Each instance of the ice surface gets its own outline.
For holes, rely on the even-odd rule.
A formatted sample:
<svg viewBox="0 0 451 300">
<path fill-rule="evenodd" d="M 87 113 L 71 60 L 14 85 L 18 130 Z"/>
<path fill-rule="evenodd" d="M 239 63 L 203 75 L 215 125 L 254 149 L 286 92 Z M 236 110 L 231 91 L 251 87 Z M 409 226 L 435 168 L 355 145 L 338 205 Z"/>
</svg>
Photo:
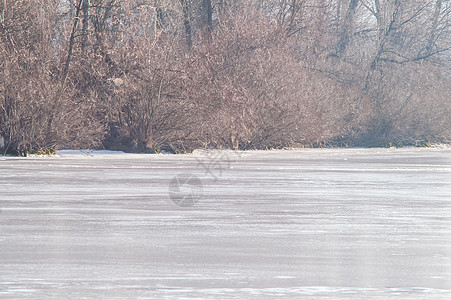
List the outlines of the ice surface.
<svg viewBox="0 0 451 300">
<path fill-rule="evenodd" d="M 151 155 L 85 151 L 61 151 L 57 157 L 0 158 L 0 299 L 7 299 L 243 299 L 271 299 L 285 297 L 300 299 L 394 299 L 451 299 L 451 149 L 319 149 L 263 152 L 200 151 L 187 155 Z M 195 189 L 198 202 L 194 207 L 179 207 L 169 198 L 171 193 L 191 196 L 190 189 Z M 200 178 L 201 186 L 168 187 L 179 174 L 188 174 Z"/>
</svg>

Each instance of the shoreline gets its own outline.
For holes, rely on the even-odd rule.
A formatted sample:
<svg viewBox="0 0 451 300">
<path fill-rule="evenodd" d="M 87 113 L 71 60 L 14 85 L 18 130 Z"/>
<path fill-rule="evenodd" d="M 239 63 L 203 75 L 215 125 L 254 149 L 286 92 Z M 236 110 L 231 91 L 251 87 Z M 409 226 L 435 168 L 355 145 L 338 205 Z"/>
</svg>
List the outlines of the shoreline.
<svg viewBox="0 0 451 300">
<path fill-rule="evenodd" d="M 320 151 L 336 151 L 340 150 L 347 151 L 363 150 L 396 151 L 429 150 L 433 151 L 440 150 L 451 150 L 451 144 L 434 144 L 427 147 L 414 146 L 394 147 L 322 147 L 318 148 L 314 147 L 294 147 L 278 149 L 262 149 L 241 150 L 223 149 L 196 149 L 191 152 L 183 153 L 171 153 L 167 152 L 157 153 L 133 152 L 129 152 L 110 150 L 75 149 L 69 149 L 57 150 L 55 154 L 48 155 L 34 154 L 28 154 L 27 157 L 9 154 L 6 155 L 0 154 L 0 158 L 6 159 L 9 158 L 53 158 L 76 157 L 111 157 L 140 156 L 159 157 L 163 156 L 168 157 L 175 157 L 187 155 L 192 156 L 204 156 L 213 153 L 221 153 L 225 154 L 230 153 L 237 155 L 238 154 L 267 153 L 287 152 Z"/>
</svg>

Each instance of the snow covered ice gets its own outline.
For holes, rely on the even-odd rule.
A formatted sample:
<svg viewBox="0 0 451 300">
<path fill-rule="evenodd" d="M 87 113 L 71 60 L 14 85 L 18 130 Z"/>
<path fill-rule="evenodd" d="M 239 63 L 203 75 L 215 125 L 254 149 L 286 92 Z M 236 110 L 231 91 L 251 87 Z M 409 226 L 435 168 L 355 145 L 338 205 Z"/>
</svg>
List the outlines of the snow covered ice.
<svg viewBox="0 0 451 300">
<path fill-rule="evenodd" d="M 276 298 L 327 299 L 451 299 L 451 149 L 399 149 L 315 149 L 286 151 L 214 152 L 197 151 L 188 155 L 152 155 L 86 151 L 61 151 L 57 157 L 0 158 L 0 299 L 171 299 L 272 299 Z M 181 174 L 190 174 L 201 181 L 191 195 L 189 185 L 179 190 L 174 186 L 172 192 L 196 196 L 195 206 L 179 207 L 170 198 L 170 182 Z"/>
</svg>

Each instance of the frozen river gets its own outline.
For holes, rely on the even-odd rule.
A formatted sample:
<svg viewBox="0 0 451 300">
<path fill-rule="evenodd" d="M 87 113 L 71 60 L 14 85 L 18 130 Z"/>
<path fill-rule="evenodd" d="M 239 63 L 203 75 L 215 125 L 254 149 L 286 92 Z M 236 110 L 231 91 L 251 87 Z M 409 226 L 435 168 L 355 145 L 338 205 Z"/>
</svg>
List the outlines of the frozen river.
<svg viewBox="0 0 451 300">
<path fill-rule="evenodd" d="M 0 158 L 0 299 L 276 299 L 280 298 L 313 299 L 451 299 L 451 149 L 326 149 L 243 153 L 198 151 L 189 155 L 141 155 L 63 151 L 58 157 Z"/>
</svg>

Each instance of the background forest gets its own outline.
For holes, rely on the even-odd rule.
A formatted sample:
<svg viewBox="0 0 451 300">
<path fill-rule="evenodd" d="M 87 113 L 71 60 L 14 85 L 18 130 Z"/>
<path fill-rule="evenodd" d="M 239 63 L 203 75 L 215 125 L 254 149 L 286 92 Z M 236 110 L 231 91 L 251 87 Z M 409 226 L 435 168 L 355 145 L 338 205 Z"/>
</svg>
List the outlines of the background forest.
<svg viewBox="0 0 451 300">
<path fill-rule="evenodd" d="M 0 0 L 0 132 L 4 151 L 20 153 L 41 149 L 74 148 L 99 148 L 144 152 L 165 151 L 178 153 L 203 148 L 257 149 L 275 147 L 336 145 L 341 146 L 383 146 L 391 143 L 417 145 L 429 142 L 450 143 L 451 136 L 451 0 L 136 0 Z"/>
</svg>

